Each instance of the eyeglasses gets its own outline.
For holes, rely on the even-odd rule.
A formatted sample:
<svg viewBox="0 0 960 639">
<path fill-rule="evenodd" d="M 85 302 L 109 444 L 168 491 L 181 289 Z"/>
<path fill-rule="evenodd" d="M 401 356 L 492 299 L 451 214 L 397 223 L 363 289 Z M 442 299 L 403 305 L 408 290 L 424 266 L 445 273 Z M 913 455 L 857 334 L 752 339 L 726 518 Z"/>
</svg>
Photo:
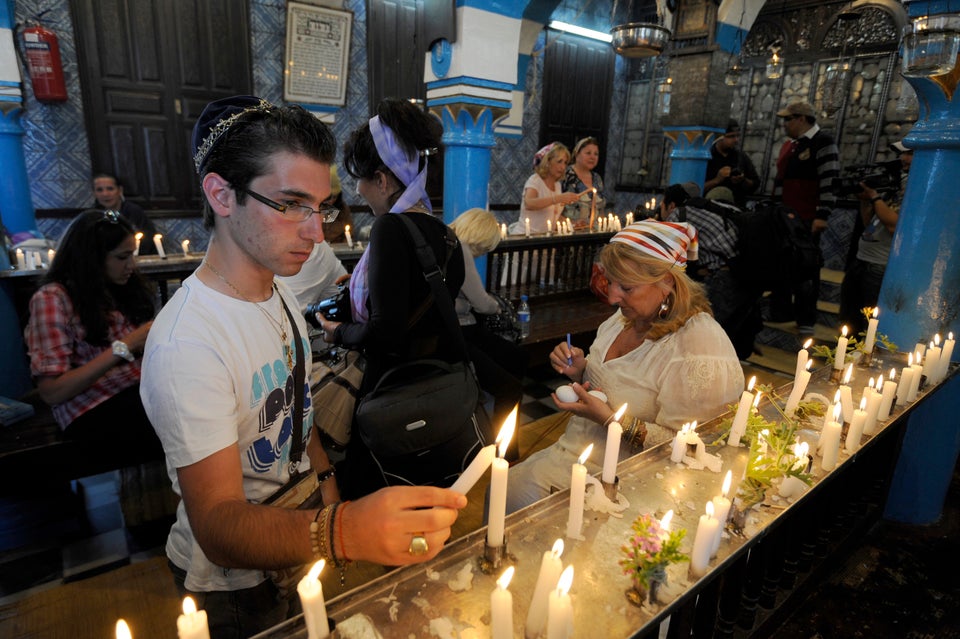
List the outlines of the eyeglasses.
<svg viewBox="0 0 960 639">
<path fill-rule="evenodd" d="M 303 222 L 307 220 L 314 214 L 320 214 L 324 223 L 329 223 L 335 221 L 339 213 L 339 209 L 330 206 L 322 205 L 319 210 L 315 210 L 310 207 L 294 203 L 285 204 L 281 204 L 248 189 L 239 189 L 243 192 L 260 202 L 274 209 L 289 219 L 299 222 Z"/>
</svg>

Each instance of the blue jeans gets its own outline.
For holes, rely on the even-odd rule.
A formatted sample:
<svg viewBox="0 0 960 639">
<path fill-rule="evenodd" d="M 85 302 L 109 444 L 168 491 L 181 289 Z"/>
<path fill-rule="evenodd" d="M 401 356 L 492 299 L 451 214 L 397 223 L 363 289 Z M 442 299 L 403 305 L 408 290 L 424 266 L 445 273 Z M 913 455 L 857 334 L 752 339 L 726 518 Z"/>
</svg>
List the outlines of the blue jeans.
<svg viewBox="0 0 960 639">
<path fill-rule="evenodd" d="M 198 609 L 206 610 L 211 639 L 244 639 L 261 632 L 280 623 L 297 612 L 292 610 L 291 602 L 278 599 L 277 589 L 269 579 L 254 587 L 233 591 L 191 592 L 185 588 L 186 572 L 168 560 L 168 564 L 173 574 L 175 584 L 182 598 L 188 594 L 194 599 Z"/>
</svg>

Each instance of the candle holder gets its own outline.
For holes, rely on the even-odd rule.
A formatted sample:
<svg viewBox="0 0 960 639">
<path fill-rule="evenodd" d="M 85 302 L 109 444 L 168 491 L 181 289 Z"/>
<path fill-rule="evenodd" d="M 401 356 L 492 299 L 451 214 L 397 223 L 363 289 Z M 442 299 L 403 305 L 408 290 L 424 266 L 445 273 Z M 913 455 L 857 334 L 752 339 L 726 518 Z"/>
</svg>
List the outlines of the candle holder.
<svg viewBox="0 0 960 639">
<path fill-rule="evenodd" d="M 873 353 L 872 351 L 868 353 L 862 353 L 859 359 L 857 364 L 859 367 L 868 368 L 872 366 L 873 360 Z"/>
<path fill-rule="evenodd" d="M 491 546 L 485 539 L 483 555 L 478 558 L 478 568 L 485 574 L 493 574 L 500 569 L 501 565 L 506 561 L 512 564 L 516 562 L 516 558 L 507 551 L 508 539 L 505 533 L 503 544 L 499 546 Z"/>
<path fill-rule="evenodd" d="M 604 494 L 611 502 L 617 503 L 618 499 L 617 497 L 618 491 L 619 477 L 615 475 L 614 481 L 610 483 L 602 481 L 600 482 L 603 488 Z"/>
</svg>

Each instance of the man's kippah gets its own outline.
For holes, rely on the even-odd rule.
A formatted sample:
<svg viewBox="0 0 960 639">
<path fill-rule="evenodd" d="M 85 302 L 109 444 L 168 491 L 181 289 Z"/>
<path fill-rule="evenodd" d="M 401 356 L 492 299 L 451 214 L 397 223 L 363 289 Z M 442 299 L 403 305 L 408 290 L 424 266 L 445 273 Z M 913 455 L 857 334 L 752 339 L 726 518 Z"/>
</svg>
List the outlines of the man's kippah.
<svg viewBox="0 0 960 639">
<path fill-rule="evenodd" d="M 272 104 L 262 98 L 246 95 L 237 95 L 210 102 L 202 111 L 193 129 L 191 145 L 195 167 L 199 174 L 211 150 L 219 139 L 236 121 L 243 114 L 255 111 L 267 111 L 273 108 Z"/>
</svg>

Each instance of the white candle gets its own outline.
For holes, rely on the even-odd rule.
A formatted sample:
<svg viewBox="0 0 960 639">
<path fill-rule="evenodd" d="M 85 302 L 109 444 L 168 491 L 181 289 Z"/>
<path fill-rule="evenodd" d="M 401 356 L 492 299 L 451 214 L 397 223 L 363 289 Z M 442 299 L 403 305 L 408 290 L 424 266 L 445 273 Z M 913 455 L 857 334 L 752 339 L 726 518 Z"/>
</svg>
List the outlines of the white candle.
<svg viewBox="0 0 960 639">
<path fill-rule="evenodd" d="M 849 364 L 845 373 L 842 384 L 839 388 L 842 414 L 842 421 L 845 423 L 850 423 L 853 416 L 854 406 L 852 396 L 852 390 L 849 385 L 852 373 L 853 364 Z"/>
<path fill-rule="evenodd" d="M 895 369 L 891 368 L 888 379 L 882 384 L 881 401 L 878 410 L 878 420 L 884 421 L 889 418 L 893 407 L 895 398 L 897 393 L 898 385 L 895 381 Z"/>
<path fill-rule="evenodd" d="M 504 457 L 515 429 L 518 411 L 518 406 L 515 406 L 506 419 L 496 439 L 499 456 L 492 460 L 490 495 L 488 510 L 488 521 L 487 544 L 492 547 L 501 547 L 504 542 L 504 535 L 507 485 L 509 464 Z"/>
<path fill-rule="evenodd" d="M 563 571 L 554 590 L 549 594 L 547 621 L 547 639 L 570 639 L 573 635 L 573 612 L 571 599 L 569 593 L 573 578 L 573 566 L 569 565 Z"/>
<path fill-rule="evenodd" d="M 681 463 L 686 453 L 686 448 L 688 441 L 688 433 L 691 429 L 691 424 L 686 422 L 677 433 L 673 441 L 671 452 L 671 461 L 675 463 Z"/>
<path fill-rule="evenodd" d="M 47 260 L 48 269 L 52 264 L 53 260 L 55 256 L 55 250 L 53 249 L 48 249 L 47 253 L 47 257 L 48 261 Z"/>
<path fill-rule="evenodd" d="M 182 605 L 183 614 L 178 616 L 177 623 L 178 639 L 210 639 L 206 611 L 202 610 L 197 610 L 196 605 L 192 597 L 188 596 L 184 598 Z"/>
<path fill-rule="evenodd" d="M 727 445 L 732 446 L 739 446 L 740 440 L 745 431 L 749 413 L 754 397 L 752 390 L 756 381 L 756 377 L 752 376 L 747 385 L 746 390 L 742 392 L 737 411 L 733 420 L 728 438 Z"/>
<path fill-rule="evenodd" d="M 346 242 L 349 248 L 353 248 L 354 244 L 353 239 L 351 233 L 350 225 L 345 225 L 344 230 L 344 234 Z"/>
<path fill-rule="evenodd" d="M 481 449 L 469 465 L 449 489 L 461 494 L 466 495 L 488 468 L 496 455 L 496 444 L 491 444 Z"/>
<path fill-rule="evenodd" d="M 548 236 L 552 234 L 552 221 L 548 219 L 547 222 L 547 234 Z M 558 220 L 558 224 L 559 226 L 559 222 Z"/>
<path fill-rule="evenodd" d="M 795 412 L 809 382 L 811 377 L 809 370 L 812 364 L 812 360 L 808 360 L 805 365 L 805 370 L 800 371 L 797 375 L 792 389 L 787 401 L 784 411 L 787 416 L 792 418 Z"/>
<path fill-rule="evenodd" d="M 132 639 L 132 635 L 128 625 L 124 619 L 120 619 L 116 622 L 115 631 L 115 635 L 116 639 Z"/>
<path fill-rule="evenodd" d="M 866 410 L 867 406 L 867 397 L 861 397 L 860 408 L 855 410 L 852 417 L 845 441 L 845 450 L 851 454 L 857 451 L 860 446 L 867 414 Z"/>
<path fill-rule="evenodd" d="M 506 223 L 502 223 L 500 228 L 501 234 L 501 239 L 506 239 L 508 234 L 508 229 Z"/>
<path fill-rule="evenodd" d="M 940 357 L 940 364 L 937 379 L 940 380 L 944 378 L 948 372 L 951 359 L 955 344 L 954 336 L 951 331 L 944 343 Z"/>
<path fill-rule="evenodd" d="M 925 352 L 926 348 L 926 344 L 922 342 L 918 342 L 913 352 L 917 353 L 919 356 L 923 356 Z"/>
<path fill-rule="evenodd" d="M 623 404 L 620 409 L 616 412 L 607 428 L 607 436 L 601 478 L 604 483 L 610 484 L 614 483 L 616 476 L 616 469 L 619 458 L 619 451 L 622 434 L 622 428 L 619 422 L 626 410 L 627 405 Z"/>
<path fill-rule="evenodd" d="M 863 433 L 867 435 L 872 435 L 874 434 L 879 412 L 882 397 L 881 393 L 874 388 L 874 379 L 870 378 L 870 384 L 864 390 L 863 397 L 866 398 L 866 416 L 863 429 Z"/>
<path fill-rule="evenodd" d="M 913 363 L 913 353 L 908 354 L 908 365 L 901 370 L 900 381 L 895 404 L 900 405 L 907 403 L 907 398 L 914 374 Z"/>
<path fill-rule="evenodd" d="M 812 338 L 807 340 L 797 354 L 797 360 L 795 374 L 795 378 L 799 376 L 800 372 L 808 369 L 807 363 L 809 360 L 809 353 L 807 349 L 812 345 L 813 341 Z"/>
<path fill-rule="evenodd" d="M 722 486 L 722 491 L 720 495 L 713 497 L 712 501 L 718 525 L 710 556 L 715 557 L 718 551 L 722 536 L 722 532 L 730 512 L 731 505 L 731 501 L 728 496 L 732 480 L 732 471 L 728 470 L 725 476 Z"/>
<path fill-rule="evenodd" d="M 938 382 L 937 375 L 940 365 L 941 349 L 939 345 L 939 334 L 937 334 L 934 339 L 929 345 L 922 368 L 922 375 L 926 377 L 926 385 L 932 385 Z"/>
<path fill-rule="evenodd" d="M 190 242 L 189 239 L 185 239 L 181 242 L 181 246 L 184 257 L 189 255 L 189 246 Z"/>
<path fill-rule="evenodd" d="M 871 318 L 868 321 L 868 325 L 866 333 L 863 351 L 868 354 L 872 352 L 875 342 L 876 334 L 878 326 L 878 307 L 874 307 Z"/>
<path fill-rule="evenodd" d="M 705 514 L 700 516 L 692 551 L 690 557 L 690 570 L 695 577 L 700 577 L 705 574 L 708 566 L 713 543 L 720 523 L 714 516 L 714 506 L 712 502 L 707 502 L 705 509 Z"/>
<path fill-rule="evenodd" d="M 26 261 L 25 266 L 26 270 L 34 270 L 37 268 L 36 259 L 36 254 L 33 250 L 28 250 L 25 255 Z"/>
<path fill-rule="evenodd" d="M 839 370 L 843 370 L 845 362 L 846 351 L 848 342 L 847 333 L 848 335 L 848 328 L 844 325 L 841 330 L 841 335 L 838 339 L 834 364 L 834 369 Z"/>
<path fill-rule="evenodd" d="M 910 383 L 906 399 L 908 402 L 912 402 L 916 400 L 922 376 L 923 368 L 919 353 L 918 353 L 911 367 L 913 374 Z"/>
<path fill-rule="evenodd" d="M 508 587 L 515 570 L 515 566 L 508 566 L 497 581 L 497 586 L 491 593 L 491 633 L 492 639 L 513 639 L 513 599 Z"/>
<path fill-rule="evenodd" d="M 307 575 L 302 578 L 296 587 L 303 609 L 304 619 L 308 634 L 308 639 L 321 639 L 329 635 L 329 628 L 322 587 L 319 576 L 325 565 L 325 560 L 319 560 L 312 566 Z"/>
<path fill-rule="evenodd" d="M 153 237 L 153 241 L 156 248 L 158 254 L 161 258 L 165 258 L 165 253 L 163 248 L 162 239 L 162 234 L 155 234 Z"/>
<path fill-rule="evenodd" d="M 822 454 L 823 444 L 826 424 L 829 422 L 831 416 L 837 414 L 836 420 L 840 421 L 839 413 L 842 409 L 840 403 L 840 391 L 838 389 L 834 397 L 833 402 L 824 413 L 823 422 L 819 435 L 817 443 L 817 452 Z"/>
<path fill-rule="evenodd" d="M 143 233 L 138 231 L 135 235 L 135 249 L 134 254 L 135 256 L 139 255 L 140 245 L 141 241 L 143 237 Z"/>
<path fill-rule="evenodd" d="M 585 463 L 593 449 L 593 444 L 590 444 L 584 451 L 576 463 L 572 465 L 570 502 L 566 536 L 572 538 L 580 538 L 583 520 L 586 468 Z"/>
<path fill-rule="evenodd" d="M 525 636 L 530 637 L 536 637 L 541 634 L 546 620 L 549 594 L 554 588 L 561 574 L 562 568 L 561 556 L 563 552 L 564 546 L 562 539 L 557 539 L 554 544 L 552 550 L 543 553 L 541 564 L 530 605 L 525 625 Z"/>
<path fill-rule="evenodd" d="M 17 267 L 20 270 L 26 270 L 26 260 L 25 255 L 23 250 L 18 248 L 15 252 Z"/>
<path fill-rule="evenodd" d="M 785 476 L 781 482 L 778 491 L 781 497 L 788 498 L 796 496 L 803 493 L 807 489 L 807 484 L 795 476 Z M 794 444 L 793 448 L 794 454 L 794 461 L 792 465 L 792 469 L 801 472 L 805 469 L 808 461 L 808 452 L 809 446 L 807 442 L 799 442 Z"/>
<path fill-rule="evenodd" d="M 842 427 L 839 421 L 840 417 L 840 406 L 835 404 L 833 414 L 833 420 L 828 421 L 824 424 L 821 436 L 822 442 L 822 449 L 821 468 L 825 471 L 830 471 L 835 468 L 839 455 L 839 451 Z"/>
<path fill-rule="evenodd" d="M 526 219 L 525 217 L 525 233 L 526 237 L 530 237 L 530 220 L 528 216 Z"/>
</svg>

